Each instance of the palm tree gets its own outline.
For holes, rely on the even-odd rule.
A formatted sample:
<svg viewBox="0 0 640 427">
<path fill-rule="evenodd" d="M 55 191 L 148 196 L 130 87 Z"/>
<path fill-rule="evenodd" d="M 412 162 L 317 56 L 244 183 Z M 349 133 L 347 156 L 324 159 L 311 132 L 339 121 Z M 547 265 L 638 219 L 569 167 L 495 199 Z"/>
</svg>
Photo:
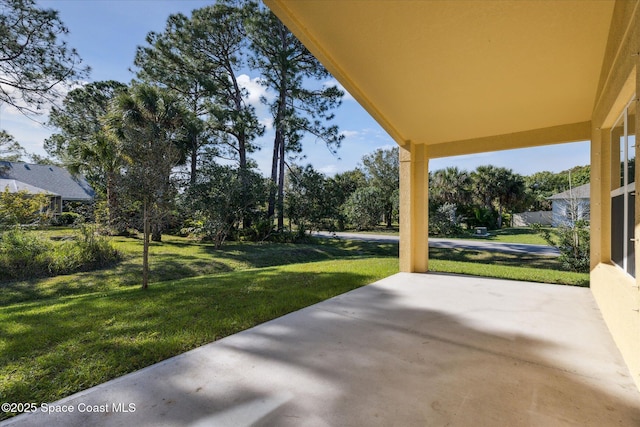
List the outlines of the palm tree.
<svg viewBox="0 0 640 427">
<path fill-rule="evenodd" d="M 151 222 L 157 224 L 159 219 L 165 212 L 174 195 L 171 180 L 171 172 L 174 167 L 184 161 L 184 152 L 181 147 L 187 132 L 185 124 L 189 122 L 189 115 L 178 99 L 167 91 L 145 84 L 136 84 L 116 98 L 108 118 L 109 127 L 114 135 L 122 144 L 122 150 L 125 160 L 123 184 L 124 190 L 142 205 L 144 239 L 143 252 L 143 288 L 147 289 L 149 272 L 148 255 L 149 241 Z"/>
<path fill-rule="evenodd" d="M 450 203 L 459 206 L 469 204 L 471 200 L 471 179 L 469 173 L 465 170 L 460 170 L 456 167 L 448 167 L 448 168 L 435 171 L 430 178 L 430 192 L 431 198 L 436 204 L 440 205 L 446 203 Z"/>
</svg>

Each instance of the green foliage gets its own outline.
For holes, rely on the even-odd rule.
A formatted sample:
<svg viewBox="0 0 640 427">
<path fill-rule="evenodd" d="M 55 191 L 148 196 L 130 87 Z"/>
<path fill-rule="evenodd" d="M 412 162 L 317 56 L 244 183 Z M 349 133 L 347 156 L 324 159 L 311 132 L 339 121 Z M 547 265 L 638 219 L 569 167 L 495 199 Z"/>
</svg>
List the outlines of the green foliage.
<svg viewBox="0 0 640 427">
<path fill-rule="evenodd" d="M 473 190 L 478 205 L 497 214 L 497 228 L 502 228 L 502 220 L 503 210 L 512 211 L 526 207 L 525 194 L 525 187 L 524 178 L 509 169 L 489 165 L 487 166 L 479 166 L 471 175 L 473 183 Z"/>
<path fill-rule="evenodd" d="M 84 220 L 83 216 L 77 213 L 73 212 L 62 212 L 61 214 L 56 216 L 51 219 L 51 224 L 55 226 L 68 226 L 82 223 Z"/>
<path fill-rule="evenodd" d="M 328 220 L 333 214 L 333 207 L 330 193 L 328 190 L 328 181 L 324 175 L 313 169 L 312 164 L 305 167 L 293 166 L 287 175 L 285 183 L 286 198 L 285 201 L 285 212 L 290 221 L 297 225 L 299 230 L 301 229 L 318 230 L 328 228 L 332 228 Z"/>
<path fill-rule="evenodd" d="M 429 217 L 429 234 L 436 236 L 452 236 L 461 234 L 463 228 L 460 226 L 461 218 L 457 213 L 457 208 L 455 204 L 449 203 L 447 202 L 437 208 L 434 212 L 430 212 Z"/>
<path fill-rule="evenodd" d="M 383 218 L 386 224 L 390 228 L 395 218 L 394 212 L 397 211 L 399 199 L 399 150 L 397 146 L 391 149 L 378 149 L 373 153 L 362 157 L 362 169 L 367 179 L 368 185 L 379 189 L 381 194 L 380 200 Z"/>
<path fill-rule="evenodd" d="M 17 162 L 23 161 L 23 157 L 27 154 L 25 150 L 14 138 L 14 137 L 4 130 L 0 129 L 0 161 L 4 161 Z"/>
<path fill-rule="evenodd" d="M 571 187 L 573 188 L 590 183 L 590 165 L 586 166 L 579 166 L 557 173 L 546 171 L 538 172 L 526 177 L 525 178 L 526 192 L 530 205 L 527 210 L 537 211 L 540 210 L 551 210 L 551 202 L 547 199 L 555 194 L 563 192 L 567 190 Z"/>
<path fill-rule="evenodd" d="M 143 231 L 145 244 L 143 250 L 143 288 L 147 288 L 149 271 L 148 254 L 149 239 L 153 228 L 153 241 L 160 241 L 164 221 L 171 209 L 177 192 L 171 178 L 172 169 L 181 163 L 183 153 L 180 149 L 187 133 L 185 124 L 191 121 L 191 116 L 177 97 L 165 90 L 146 84 L 135 84 L 127 92 L 119 94 L 115 99 L 107 119 L 109 129 L 114 137 L 122 143 L 122 153 L 125 159 L 125 174 L 122 178 L 122 189 L 129 198 L 142 204 Z"/>
<path fill-rule="evenodd" d="M 54 244 L 51 240 L 44 237 L 36 231 L 27 231 L 16 227 L 4 232 L 0 236 L 0 281 L 30 279 L 34 278 L 67 274 L 78 271 L 86 271 L 106 267 L 111 265 L 120 259 L 120 255 L 105 238 L 96 236 L 93 229 L 87 226 L 83 226 L 75 238 Z"/>
<path fill-rule="evenodd" d="M 355 190 L 351 195 L 343 207 L 344 213 L 350 224 L 358 230 L 366 230 L 374 227 L 379 224 L 385 212 L 384 205 L 386 197 L 381 188 L 369 186 Z"/>
<path fill-rule="evenodd" d="M 571 223 L 567 222 L 554 229 L 542 228 L 538 223 L 534 226 L 548 244 L 557 247 L 561 254 L 560 259 L 565 269 L 577 272 L 589 272 L 590 266 L 590 230 L 588 221 L 582 220 L 578 220 Z"/>
<path fill-rule="evenodd" d="M 459 169 L 455 167 L 448 167 L 448 168 L 431 172 L 429 178 L 429 195 L 430 203 L 440 206 L 449 203 L 456 205 L 467 205 L 471 203 L 472 197 L 472 183 L 471 176 L 467 171 Z"/>
<path fill-rule="evenodd" d="M 138 76 L 146 82 L 160 83 L 182 99 L 193 115 L 193 121 L 189 123 L 185 147 L 190 159 L 190 183 L 196 182 L 199 157 L 206 156 L 212 153 L 237 160 L 241 169 L 248 168 L 247 154 L 258 149 L 252 141 L 263 132 L 263 127 L 259 124 L 253 107 L 246 102 L 247 93 L 238 80 L 241 71 L 245 65 L 247 52 L 247 39 L 243 23 L 251 8 L 251 4 L 240 5 L 230 2 L 219 1 L 214 5 L 194 10 L 190 18 L 182 14 L 170 15 L 163 33 L 150 32 L 147 37 L 148 46 L 138 48 L 134 64 L 139 67 Z"/>
<path fill-rule="evenodd" d="M 20 191 L 16 193 L 10 193 L 7 186 L 0 194 L 0 228 L 8 226 L 19 225 L 39 225 L 50 217 L 50 197 L 46 194 L 30 194 L 26 191 Z"/>
<path fill-rule="evenodd" d="M 250 238 L 263 238 L 263 232 L 256 229 L 263 226 L 255 207 L 261 205 L 265 201 L 266 191 L 264 182 L 260 175 L 252 171 L 209 163 L 201 170 L 195 183 L 189 186 L 183 197 L 183 207 L 186 211 L 186 215 L 191 219 L 191 232 L 205 240 L 213 241 L 217 249 L 239 229 L 243 219 L 251 218 L 252 222 L 259 221 L 254 230 L 256 235 L 249 231 Z"/>
<path fill-rule="evenodd" d="M 79 69 L 80 59 L 76 51 L 68 47 L 65 41 L 59 38 L 69 32 L 58 16 L 58 11 L 38 8 L 34 0 L 0 0 L 0 32 L 2 41 L 0 47 L 0 102 L 11 106 L 25 114 L 39 114 L 44 105 L 54 102 L 60 95 L 59 86 L 74 79 L 83 79 L 88 73 L 88 68 Z"/>
<path fill-rule="evenodd" d="M 35 232 L 25 231 L 19 228 L 13 228 L 0 234 L 0 280 L 7 280 L 40 277 L 48 275 L 52 243 Z"/>
</svg>

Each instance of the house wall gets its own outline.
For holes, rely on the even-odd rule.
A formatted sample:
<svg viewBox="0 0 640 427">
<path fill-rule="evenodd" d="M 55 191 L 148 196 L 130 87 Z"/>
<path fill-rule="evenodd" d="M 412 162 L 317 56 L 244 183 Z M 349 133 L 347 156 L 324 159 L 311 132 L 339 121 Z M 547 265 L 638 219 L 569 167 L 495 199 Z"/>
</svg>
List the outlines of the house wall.
<svg viewBox="0 0 640 427">
<path fill-rule="evenodd" d="M 640 75 L 637 71 L 640 67 L 640 0 L 629 1 L 619 0 L 615 6 L 609 38 L 592 118 L 591 157 L 591 288 L 605 321 L 637 384 L 640 389 L 640 298 L 638 281 L 611 264 L 611 202 L 612 174 L 618 172 L 612 169 L 610 132 L 612 125 L 632 96 L 640 94 Z M 636 236 L 640 236 L 640 206 L 636 205 Z M 640 170 L 636 169 L 636 190 L 640 181 Z M 636 264 L 639 260 L 640 251 L 636 240 Z M 636 141 L 640 141 L 640 135 L 636 126 Z M 640 154 L 640 148 L 636 145 L 636 152 Z M 636 204 L 640 203 L 640 198 L 636 198 Z"/>
<path fill-rule="evenodd" d="M 551 224 L 553 227 L 557 227 L 561 225 L 569 225 L 573 222 L 571 217 L 574 215 L 570 212 L 570 200 L 554 200 L 552 203 L 552 220 Z M 575 202 L 576 209 L 575 215 L 577 220 L 589 220 L 590 216 L 589 213 L 590 203 L 589 199 L 580 199 Z"/>
</svg>

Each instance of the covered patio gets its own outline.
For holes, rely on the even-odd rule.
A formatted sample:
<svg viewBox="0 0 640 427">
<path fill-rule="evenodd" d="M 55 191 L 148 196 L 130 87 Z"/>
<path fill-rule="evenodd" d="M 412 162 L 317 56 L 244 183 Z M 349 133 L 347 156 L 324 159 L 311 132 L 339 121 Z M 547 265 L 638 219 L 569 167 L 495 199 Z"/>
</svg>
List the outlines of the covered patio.
<svg viewBox="0 0 640 427">
<path fill-rule="evenodd" d="M 591 141 L 590 220 L 590 288 L 608 327 L 636 383 L 640 388 L 640 287 L 634 267 L 640 263 L 640 199 L 635 197 L 640 179 L 640 168 L 634 167 L 640 133 L 637 123 L 640 81 L 640 0 L 464 0 L 448 1 L 264 0 L 267 5 L 388 133 L 400 147 L 400 270 L 404 272 L 429 272 L 428 205 L 429 160 L 437 158 L 578 141 Z"/>
<path fill-rule="evenodd" d="M 51 404 L 51 409 L 59 407 L 75 408 L 73 413 L 25 414 L 0 424 L 4 426 L 242 426 L 246 425 L 285 426 L 390 426 L 640 426 L 640 395 L 606 327 L 589 289 L 453 275 L 402 273 L 282 317 Z"/>
</svg>

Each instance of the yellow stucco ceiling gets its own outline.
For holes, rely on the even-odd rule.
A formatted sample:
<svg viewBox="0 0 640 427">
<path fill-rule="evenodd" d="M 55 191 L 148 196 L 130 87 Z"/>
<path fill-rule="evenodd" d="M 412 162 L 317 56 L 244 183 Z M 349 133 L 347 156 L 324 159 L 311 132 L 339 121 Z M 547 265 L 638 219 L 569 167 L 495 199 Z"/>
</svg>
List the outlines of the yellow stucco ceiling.
<svg viewBox="0 0 640 427">
<path fill-rule="evenodd" d="M 379 0 L 266 0 L 267 4 L 385 129 L 401 144 L 407 141 L 430 144 L 472 139 L 590 121 L 614 5 L 614 1 L 564 0 L 465 1 L 461 0 L 387 1 Z"/>
</svg>

